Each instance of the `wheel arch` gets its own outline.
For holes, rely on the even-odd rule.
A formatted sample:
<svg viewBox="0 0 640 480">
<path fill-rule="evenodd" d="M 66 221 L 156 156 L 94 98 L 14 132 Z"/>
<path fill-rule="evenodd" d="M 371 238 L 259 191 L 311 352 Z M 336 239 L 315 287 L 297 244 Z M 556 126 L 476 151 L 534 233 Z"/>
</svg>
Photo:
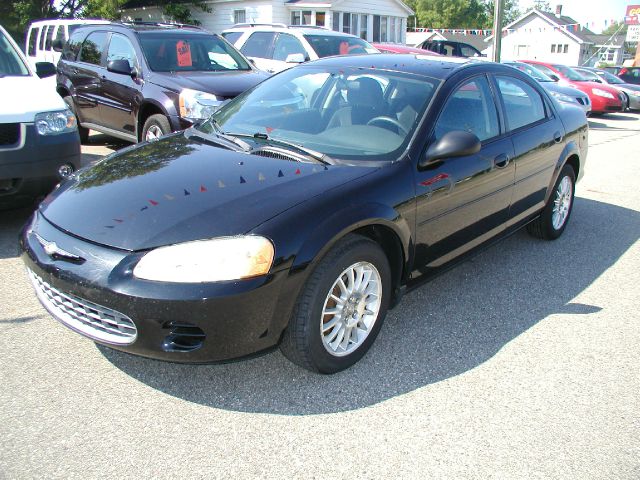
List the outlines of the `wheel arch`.
<svg viewBox="0 0 640 480">
<path fill-rule="evenodd" d="M 583 161 L 581 161 L 580 153 L 580 149 L 575 141 L 570 141 L 565 146 L 557 162 L 552 176 L 549 183 L 545 197 L 545 204 L 549 199 L 553 190 L 553 188 L 564 165 L 568 164 L 573 168 L 577 182 L 583 173 L 582 171 Z"/>
<path fill-rule="evenodd" d="M 136 125 L 136 135 L 139 141 L 141 141 L 141 137 L 144 124 L 149 117 L 155 114 L 161 114 L 167 116 L 167 112 L 166 111 L 161 104 L 153 100 L 149 99 L 142 103 L 138 111 Z"/>
</svg>

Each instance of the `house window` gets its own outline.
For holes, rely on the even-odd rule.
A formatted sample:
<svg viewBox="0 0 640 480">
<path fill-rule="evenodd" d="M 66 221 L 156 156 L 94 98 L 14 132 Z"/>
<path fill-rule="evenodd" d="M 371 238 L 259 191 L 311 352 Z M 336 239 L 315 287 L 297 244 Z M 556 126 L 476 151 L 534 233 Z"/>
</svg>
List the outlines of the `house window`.
<svg viewBox="0 0 640 480">
<path fill-rule="evenodd" d="M 343 19 L 342 32 L 345 33 L 352 33 L 350 32 L 351 24 L 351 14 L 346 12 L 344 13 L 343 14 Z"/>
<path fill-rule="evenodd" d="M 552 44 L 551 47 L 551 53 L 555 53 L 556 49 L 556 44 Z"/>
<path fill-rule="evenodd" d="M 381 17 L 378 15 L 374 15 L 373 18 L 373 42 L 379 42 L 380 40 L 380 29 Z"/>
<path fill-rule="evenodd" d="M 340 24 L 341 12 L 334 12 L 333 14 L 332 29 L 335 31 L 340 31 Z"/>
<path fill-rule="evenodd" d="M 312 11 L 292 11 L 291 16 L 291 25 L 312 25 Z"/>
<path fill-rule="evenodd" d="M 233 14 L 234 16 L 234 24 L 245 23 L 246 21 L 246 12 L 243 8 L 238 10 L 234 10 Z"/>
<path fill-rule="evenodd" d="M 360 29 L 359 34 L 360 38 L 365 39 L 367 38 L 368 22 L 368 15 L 364 14 L 360 15 Z"/>
<path fill-rule="evenodd" d="M 564 46 L 563 53 L 568 53 L 568 44 L 565 44 Z"/>
<path fill-rule="evenodd" d="M 388 40 L 388 17 L 384 16 L 386 17 L 381 17 L 380 26 L 380 41 L 383 42 L 387 42 Z"/>
<path fill-rule="evenodd" d="M 316 12 L 315 17 L 315 25 L 318 26 L 325 26 L 326 22 L 326 16 L 325 12 Z"/>
<path fill-rule="evenodd" d="M 394 42 L 394 44 L 397 40 L 396 39 L 396 18 L 394 17 L 390 17 L 389 39 L 389 41 Z"/>
</svg>

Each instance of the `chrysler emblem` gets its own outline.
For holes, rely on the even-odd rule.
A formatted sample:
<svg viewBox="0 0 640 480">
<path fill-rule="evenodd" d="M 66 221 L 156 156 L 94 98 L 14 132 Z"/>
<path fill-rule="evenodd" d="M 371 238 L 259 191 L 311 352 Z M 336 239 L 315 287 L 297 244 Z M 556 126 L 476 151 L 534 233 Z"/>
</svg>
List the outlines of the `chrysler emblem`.
<svg viewBox="0 0 640 480">
<path fill-rule="evenodd" d="M 66 251 L 59 247 L 55 242 L 51 242 L 45 239 L 38 234 L 33 231 L 33 234 L 41 245 L 48 256 L 55 259 L 61 259 L 70 261 L 74 262 L 78 262 L 83 260 L 82 258 L 76 255 Z"/>
</svg>

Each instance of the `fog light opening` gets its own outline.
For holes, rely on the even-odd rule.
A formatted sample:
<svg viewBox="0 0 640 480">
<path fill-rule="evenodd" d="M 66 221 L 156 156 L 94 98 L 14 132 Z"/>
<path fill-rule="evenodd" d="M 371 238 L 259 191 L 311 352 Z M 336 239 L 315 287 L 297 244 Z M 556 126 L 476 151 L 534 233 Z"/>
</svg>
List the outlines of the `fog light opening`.
<svg viewBox="0 0 640 480">
<path fill-rule="evenodd" d="M 70 176 L 75 170 L 74 166 L 71 164 L 62 164 L 58 169 L 58 174 L 61 179 L 64 179 Z"/>
</svg>

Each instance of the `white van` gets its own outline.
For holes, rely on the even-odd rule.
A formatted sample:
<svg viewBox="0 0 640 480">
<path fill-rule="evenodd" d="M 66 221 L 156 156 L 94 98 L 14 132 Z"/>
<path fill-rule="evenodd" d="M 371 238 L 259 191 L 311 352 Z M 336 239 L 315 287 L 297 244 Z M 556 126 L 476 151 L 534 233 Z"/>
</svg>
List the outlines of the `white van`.
<svg viewBox="0 0 640 480">
<path fill-rule="evenodd" d="M 68 39 L 73 30 L 81 25 L 90 24 L 105 24 L 110 22 L 106 20 L 84 19 L 69 19 L 65 20 L 57 19 L 49 19 L 32 22 L 29 27 L 26 38 L 25 47 L 25 52 L 32 68 L 35 68 L 36 62 L 49 62 L 56 65 L 60 57 L 61 53 L 54 50 L 54 41 L 59 40 L 64 44 Z"/>
<path fill-rule="evenodd" d="M 32 69 L 16 43 L 0 25 L 0 121 L 0 209 L 27 203 L 51 190 L 54 185 L 80 167 L 81 160 L 79 135 L 75 117 L 60 96 L 41 78 L 55 75 L 55 67 L 52 63 L 40 62 L 36 65 L 36 74 Z"/>
</svg>

